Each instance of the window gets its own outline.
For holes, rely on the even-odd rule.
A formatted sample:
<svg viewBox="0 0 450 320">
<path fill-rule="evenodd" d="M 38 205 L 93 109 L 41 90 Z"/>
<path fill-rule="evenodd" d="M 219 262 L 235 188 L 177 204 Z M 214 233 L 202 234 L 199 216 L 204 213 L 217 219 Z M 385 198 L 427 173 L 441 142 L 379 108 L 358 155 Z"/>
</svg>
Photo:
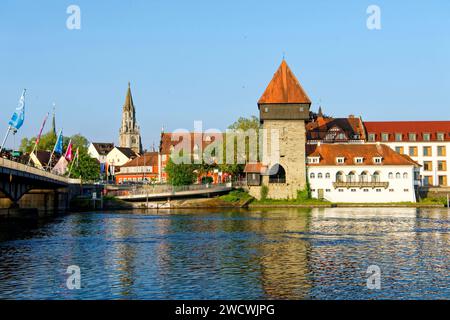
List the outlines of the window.
<svg viewBox="0 0 450 320">
<path fill-rule="evenodd" d="M 438 161 L 438 171 L 445 171 L 447 170 L 446 161 L 444 160 L 442 161 Z"/>
<path fill-rule="evenodd" d="M 382 158 L 380 157 L 374 157 L 373 160 L 374 163 L 377 164 L 381 164 L 382 162 Z"/>
<path fill-rule="evenodd" d="M 331 192 L 331 189 L 326 189 L 325 192 Z"/>
<path fill-rule="evenodd" d="M 343 192 L 345 190 L 343 189 L 338 189 L 338 192 Z"/>
<path fill-rule="evenodd" d="M 312 164 L 317 163 L 315 164 L 319 163 L 319 159 L 320 161 L 319 157 L 308 157 L 307 160 L 307 162 Z"/>
<path fill-rule="evenodd" d="M 447 186 L 447 177 L 446 175 L 442 175 L 438 177 L 439 181 L 439 185 L 442 186 Z"/>
<path fill-rule="evenodd" d="M 437 140 L 440 141 L 444 141 L 445 139 L 445 133 L 437 133 Z"/>
<path fill-rule="evenodd" d="M 424 146 L 423 149 L 423 156 L 432 156 L 432 154 L 431 147 L 429 146 Z"/>
<path fill-rule="evenodd" d="M 351 192 L 356 192 L 356 189 L 351 189 Z"/>
<path fill-rule="evenodd" d="M 423 179 L 423 185 L 426 186 L 433 185 L 433 177 L 431 176 L 424 176 Z"/>
<path fill-rule="evenodd" d="M 317 175 L 318 179 L 322 179 L 323 178 L 323 174 L 322 173 L 318 173 L 318 177 Z"/>
<path fill-rule="evenodd" d="M 376 189 L 376 192 L 381 192 L 383 190 L 380 189 Z"/>
<path fill-rule="evenodd" d="M 403 179 L 408 179 L 408 173 L 404 172 L 406 173 L 403 173 Z"/>
<path fill-rule="evenodd" d="M 389 172 L 388 177 L 389 179 L 393 179 L 393 177 L 394 177 L 392 172 Z"/>
<path fill-rule="evenodd" d="M 424 161 L 423 168 L 424 171 L 432 171 L 432 162 L 430 161 Z"/>
<path fill-rule="evenodd" d="M 369 133 L 368 136 L 368 141 L 371 142 L 375 142 L 376 138 L 376 134 L 374 133 Z"/>
<path fill-rule="evenodd" d="M 389 192 L 394 192 L 394 189 L 389 189 Z"/>
<path fill-rule="evenodd" d="M 400 133 L 396 133 L 395 136 L 395 140 L 398 141 L 402 141 L 402 136 L 404 136 Z"/>
<path fill-rule="evenodd" d="M 363 157 L 355 157 L 354 160 L 355 163 L 358 164 L 362 164 L 363 162 Z"/>
<path fill-rule="evenodd" d="M 423 140 L 426 141 L 430 141 L 431 138 L 431 134 L 429 133 L 423 133 Z"/>
<path fill-rule="evenodd" d="M 444 146 L 438 146 L 437 149 L 438 156 L 446 156 L 446 147 Z"/>
<path fill-rule="evenodd" d="M 404 148 L 402 147 L 395 147 L 395 151 L 400 154 L 404 154 Z"/>
<path fill-rule="evenodd" d="M 344 164 L 345 158 L 343 157 L 337 157 L 336 160 L 337 163 L 340 164 Z"/>
<path fill-rule="evenodd" d="M 404 192 L 409 192 L 409 189 L 404 189 Z"/>
<path fill-rule="evenodd" d="M 418 156 L 418 148 L 416 147 L 409 147 L 409 156 Z"/>
<path fill-rule="evenodd" d="M 398 171 L 396 174 L 396 179 L 400 179 L 401 177 L 401 175 Z"/>
<path fill-rule="evenodd" d="M 339 171 L 336 175 L 336 182 L 344 182 L 344 173 L 340 171 L 340 173 Z"/>
<path fill-rule="evenodd" d="M 377 170 L 372 176 L 372 182 L 380 182 L 380 174 Z"/>
<path fill-rule="evenodd" d="M 350 172 L 347 177 L 347 182 L 356 182 L 356 176 L 355 172 Z"/>
<path fill-rule="evenodd" d="M 387 133 L 382 133 L 381 135 L 382 141 L 389 141 L 389 134 Z"/>
<path fill-rule="evenodd" d="M 315 177 L 315 173 L 311 173 L 310 175 L 310 179 L 314 179 Z"/>
<path fill-rule="evenodd" d="M 363 192 L 369 192 L 369 189 L 363 189 Z"/>
<path fill-rule="evenodd" d="M 409 140 L 410 141 L 416 141 L 416 134 L 414 133 L 410 133 L 408 134 Z"/>
<path fill-rule="evenodd" d="M 325 177 L 326 179 L 330 179 L 331 176 L 330 173 L 326 173 Z"/>
<path fill-rule="evenodd" d="M 368 174 L 365 170 L 364 172 L 362 172 L 359 178 L 360 180 L 360 182 L 367 182 L 369 181 Z"/>
</svg>

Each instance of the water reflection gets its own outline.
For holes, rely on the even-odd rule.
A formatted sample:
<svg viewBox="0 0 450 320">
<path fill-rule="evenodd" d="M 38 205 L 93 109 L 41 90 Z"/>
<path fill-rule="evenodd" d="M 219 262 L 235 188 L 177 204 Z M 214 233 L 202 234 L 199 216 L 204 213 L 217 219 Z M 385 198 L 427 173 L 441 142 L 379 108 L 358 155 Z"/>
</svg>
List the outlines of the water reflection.
<svg viewBox="0 0 450 320">
<path fill-rule="evenodd" d="M 329 208 L 325 209 L 292 209 L 222 212 L 177 211 L 140 214 L 118 213 L 96 213 L 68 215 L 23 231 L 13 238 L 10 233 L 0 232 L 0 298 L 41 299 L 286 299 L 450 298 L 449 241 L 450 225 L 448 211 L 443 209 L 428 210 L 380 208 Z M 69 291 L 66 287 L 66 268 L 70 265 L 79 265 L 82 273 L 82 290 Z M 369 265 L 379 265 L 382 271 L 382 290 L 368 290 L 366 286 L 366 270 Z"/>
</svg>

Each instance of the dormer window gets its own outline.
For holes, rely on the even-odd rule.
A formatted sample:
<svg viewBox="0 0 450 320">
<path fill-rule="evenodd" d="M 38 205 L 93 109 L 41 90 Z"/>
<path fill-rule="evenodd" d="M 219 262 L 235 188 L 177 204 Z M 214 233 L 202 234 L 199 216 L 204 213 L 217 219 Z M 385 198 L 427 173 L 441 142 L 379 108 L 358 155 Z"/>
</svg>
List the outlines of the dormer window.
<svg viewBox="0 0 450 320">
<path fill-rule="evenodd" d="M 444 141 L 445 137 L 445 133 L 440 132 L 438 133 L 437 134 L 437 140 L 440 141 Z"/>
<path fill-rule="evenodd" d="M 409 141 L 416 141 L 416 133 L 409 133 L 408 138 L 409 136 Z"/>
<path fill-rule="evenodd" d="M 395 136 L 395 140 L 398 141 L 402 141 L 402 137 L 403 137 L 402 133 L 396 133 Z"/>
<path fill-rule="evenodd" d="M 371 142 L 375 142 L 376 138 L 376 134 L 374 133 L 369 133 L 368 136 L 368 141 Z"/>
<path fill-rule="evenodd" d="M 389 133 L 382 133 L 381 135 L 382 141 L 389 141 Z"/>
<path fill-rule="evenodd" d="M 381 164 L 382 162 L 382 157 L 374 157 L 373 160 L 374 163 L 377 164 Z"/>
<path fill-rule="evenodd" d="M 343 157 L 336 157 L 336 163 L 339 164 L 344 164 L 345 160 L 345 158 Z"/>
<path fill-rule="evenodd" d="M 364 158 L 362 157 L 355 157 L 354 159 L 354 163 L 357 164 L 362 164 L 364 162 Z"/>
<path fill-rule="evenodd" d="M 431 138 L 431 134 L 429 133 L 423 133 L 423 140 L 426 141 L 430 141 Z"/>
<path fill-rule="evenodd" d="M 307 163 L 312 164 L 318 164 L 320 161 L 320 157 L 308 157 L 307 159 Z"/>
</svg>

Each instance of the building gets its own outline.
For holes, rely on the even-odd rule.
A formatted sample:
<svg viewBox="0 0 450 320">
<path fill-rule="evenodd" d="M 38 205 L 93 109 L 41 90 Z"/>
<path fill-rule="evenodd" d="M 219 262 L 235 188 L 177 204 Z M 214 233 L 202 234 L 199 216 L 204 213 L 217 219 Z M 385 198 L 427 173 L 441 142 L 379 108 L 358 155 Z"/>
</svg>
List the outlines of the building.
<svg viewBox="0 0 450 320">
<path fill-rule="evenodd" d="M 268 198 L 277 199 L 296 198 L 298 191 L 306 188 L 306 164 L 305 160 L 306 128 L 305 122 L 309 120 L 311 101 L 284 59 L 258 102 L 259 113 L 262 127 L 267 133 L 267 151 L 263 156 L 267 165 L 267 170 L 255 174 L 260 176 L 260 185 L 249 186 L 249 191 L 252 196 L 260 198 L 262 185 L 268 188 Z"/>
<path fill-rule="evenodd" d="M 100 162 L 99 163 L 103 164 L 107 162 L 107 156 L 110 151 L 114 148 L 114 143 L 100 143 L 92 142 L 94 143 L 90 143 L 90 144 L 87 151 L 89 156 L 98 160 Z"/>
<path fill-rule="evenodd" d="M 191 132 L 181 133 L 170 133 L 162 132 L 161 134 L 159 152 L 158 156 L 159 176 L 158 180 L 164 183 L 167 182 L 167 173 L 165 172 L 165 168 L 173 152 L 182 148 L 188 150 L 186 154 L 190 154 L 192 163 L 202 163 L 202 160 L 206 161 L 208 160 L 203 158 L 204 154 L 211 155 L 210 159 L 213 163 L 217 163 L 217 157 L 213 155 L 216 153 L 212 150 L 215 146 L 219 147 L 216 150 L 222 149 L 222 143 L 224 140 L 224 135 L 221 133 L 204 133 L 200 132 L 196 133 Z M 214 168 L 212 171 L 203 173 L 198 176 L 198 182 L 201 182 L 202 177 L 211 177 L 214 184 L 224 182 L 228 179 L 229 175 L 221 172 L 218 168 Z"/>
<path fill-rule="evenodd" d="M 116 183 L 120 184 L 130 182 L 147 182 L 158 181 L 159 177 L 158 152 L 147 152 L 142 155 L 128 162 L 120 167 L 120 172 L 115 175 L 116 179 Z"/>
<path fill-rule="evenodd" d="M 322 114 L 321 107 L 317 116 L 306 124 L 307 138 L 307 144 L 317 144 L 318 142 L 325 143 L 365 143 L 366 137 L 364 126 L 362 119 L 351 115 L 347 118 L 337 118 L 327 117 Z"/>
<path fill-rule="evenodd" d="M 137 123 L 136 118 L 136 112 L 131 92 L 130 83 L 128 83 L 128 88 L 125 101 L 122 112 L 122 124 L 120 130 L 119 138 L 119 142 L 120 147 L 125 148 L 131 148 L 134 152 L 138 154 L 142 153 L 142 146 L 140 133 L 140 129 Z"/>
<path fill-rule="evenodd" d="M 130 148 L 119 147 L 115 147 L 107 154 L 106 158 L 108 166 L 111 166 L 115 168 L 120 167 L 124 165 L 130 161 L 138 157 L 138 154 Z M 114 172 L 116 171 L 111 171 Z"/>
<path fill-rule="evenodd" d="M 307 171 L 312 197 L 335 202 L 377 203 L 384 202 L 416 202 L 416 192 L 418 185 L 419 165 L 408 156 L 399 154 L 384 144 L 320 144 L 314 145 L 309 145 L 307 149 Z"/>
<path fill-rule="evenodd" d="M 420 176 L 420 181 L 422 186 L 450 186 L 449 178 L 450 172 L 448 165 L 450 161 L 450 154 L 446 152 L 450 149 L 450 121 L 380 121 L 376 122 L 368 121 L 364 121 L 365 128 L 367 135 L 367 143 L 373 143 L 380 142 L 387 145 L 400 154 L 406 154 L 421 165 Z"/>
</svg>

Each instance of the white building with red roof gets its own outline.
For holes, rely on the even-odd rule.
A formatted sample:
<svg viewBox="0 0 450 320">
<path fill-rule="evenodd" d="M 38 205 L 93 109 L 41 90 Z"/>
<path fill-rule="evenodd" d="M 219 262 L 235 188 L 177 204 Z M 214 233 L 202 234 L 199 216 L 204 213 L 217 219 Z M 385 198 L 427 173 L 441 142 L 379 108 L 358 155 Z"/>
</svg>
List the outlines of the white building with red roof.
<svg viewBox="0 0 450 320">
<path fill-rule="evenodd" d="M 450 161 L 450 143 L 450 121 L 364 121 L 367 137 L 367 143 L 373 143 L 380 142 L 387 145 L 398 153 L 407 155 L 417 162 L 421 165 L 420 176 L 420 181 L 422 186 L 442 186 L 446 187 L 450 186 L 450 169 L 448 165 Z"/>
<path fill-rule="evenodd" d="M 399 154 L 387 146 L 382 144 L 320 144 L 307 146 L 307 175 L 312 197 L 327 200 L 332 202 L 351 203 L 375 203 L 398 202 L 416 202 L 416 191 L 418 184 L 418 177 L 419 165 L 408 156 Z"/>
</svg>

